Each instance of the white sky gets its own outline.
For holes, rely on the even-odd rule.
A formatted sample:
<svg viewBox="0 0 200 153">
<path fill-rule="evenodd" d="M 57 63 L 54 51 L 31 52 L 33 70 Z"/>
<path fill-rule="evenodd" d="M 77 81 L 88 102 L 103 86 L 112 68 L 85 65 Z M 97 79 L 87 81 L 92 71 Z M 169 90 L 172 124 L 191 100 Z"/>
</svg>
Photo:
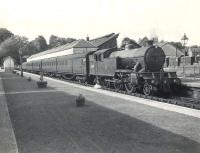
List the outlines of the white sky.
<svg viewBox="0 0 200 153">
<path fill-rule="evenodd" d="M 139 37 L 159 35 L 158 36 L 160 40 L 179 41 L 185 32 L 189 38 L 189 44 L 195 44 L 200 45 L 200 0 L 0 0 L 0 26 L 12 31 L 15 34 L 23 35 L 27 37 L 31 40 L 39 35 L 43 35 L 48 39 L 51 34 L 57 35 L 62 37 L 85 38 L 88 34 L 90 38 L 98 37 L 113 32 L 120 33 L 120 40 L 124 37 L 129 37 L 137 41 Z"/>
</svg>

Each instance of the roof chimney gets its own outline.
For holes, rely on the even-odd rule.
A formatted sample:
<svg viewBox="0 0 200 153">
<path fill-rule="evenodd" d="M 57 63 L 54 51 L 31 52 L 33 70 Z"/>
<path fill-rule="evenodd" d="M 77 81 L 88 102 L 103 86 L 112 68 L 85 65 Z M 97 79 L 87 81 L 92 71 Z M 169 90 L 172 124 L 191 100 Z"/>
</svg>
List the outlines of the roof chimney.
<svg viewBox="0 0 200 153">
<path fill-rule="evenodd" d="M 86 41 L 89 41 L 89 36 L 87 34 Z"/>
</svg>

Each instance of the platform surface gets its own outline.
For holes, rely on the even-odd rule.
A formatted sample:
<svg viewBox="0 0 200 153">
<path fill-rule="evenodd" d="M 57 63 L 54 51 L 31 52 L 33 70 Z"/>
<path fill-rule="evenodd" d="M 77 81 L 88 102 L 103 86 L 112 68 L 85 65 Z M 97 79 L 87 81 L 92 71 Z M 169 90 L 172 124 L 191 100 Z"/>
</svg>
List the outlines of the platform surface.
<svg viewBox="0 0 200 153">
<path fill-rule="evenodd" d="M 10 118 L 8 110 L 6 98 L 4 93 L 4 89 L 3 82 L 0 76 L 0 153 L 18 153 L 17 145 L 13 129 Z"/>
<path fill-rule="evenodd" d="M 91 90 L 87 90 L 68 84 L 64 84 L 58 81 L 48 80 L 48 87 L 43 89 L 38 89 L 35 81 L 28 82 L 26 77 L 21 77 L 17 75 L 5 73 L 0 73 L 4 86 L 6 94 L 8 107 L 18 146 L 19 153 L 61 153 L 70 152 L 83 153 L 104 152 L 109 153 L 114 152 L 119 153 L 123 152 L 152 153 L 200 153 L 200 118 L 170 111 L 135 102 L 132 96 L 133 100 L 128 100 L 118 96 L 111 96 L 101 93 L 94 92 Z M 86 97 L 86 107 L 77 108 L 75 104 L 75 98 L 81 93 Z"/>
</svg>

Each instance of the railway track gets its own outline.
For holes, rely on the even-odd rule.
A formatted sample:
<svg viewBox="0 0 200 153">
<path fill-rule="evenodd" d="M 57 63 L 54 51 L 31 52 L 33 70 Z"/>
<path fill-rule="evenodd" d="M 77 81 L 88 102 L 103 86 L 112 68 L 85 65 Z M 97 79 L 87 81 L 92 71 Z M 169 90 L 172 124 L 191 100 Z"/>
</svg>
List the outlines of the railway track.
<svg viewBox="0 0 200 153">
<path fill-rule="evenodd" d="M 189 108 L 200 110 L 200 99 L 191 98 L 187 97 L 181 97 L 175 96 L 168 98 L 159 97 L 155 96 L 147 96 L 143 94 L 139 93 L 127 93 L 126 91 L 122 90 L 118 90 L 110 88 L 102 87 L 101 89 L 110 91 L 119 93 L 127 95 L 129 95 L 142 98 L 153 100 L 160 102 L 161 102 L 177 105 Z M 94 85 L 83 83 L 76 81 L 68 80 L 61 78 L 50 77 L 58 80 L 60 80 L 81 85 L 86 86 L 93 87 Z"/>
<path fill-rule="evenodd" d="M 110 91 L 133 96 L 147 99 L 151 100 L 155 100 L 155 101 L 167 103 L 181 106 L 194 109 L 200 110 L 200 99 L 191 98 L 187 97 L 181 97 L 175 96 L 167 98 L 160 97 L 154 96 L 147 96 L 143 94 L 139 93 L 129 93 L 123 90 L 117 90 L 112 88 L 108 88 L 103 86 L 101 89 Z M 59 77 L 46 76 L 46 77 L 53 78 L 59 80 L 61 80 L 67 82 L 81 85 L 91 87 L 95 86 L 90 84 L 89 84 L 71 80 L 67 80 L 61 77 L 57 78 Z"/>
</svg>

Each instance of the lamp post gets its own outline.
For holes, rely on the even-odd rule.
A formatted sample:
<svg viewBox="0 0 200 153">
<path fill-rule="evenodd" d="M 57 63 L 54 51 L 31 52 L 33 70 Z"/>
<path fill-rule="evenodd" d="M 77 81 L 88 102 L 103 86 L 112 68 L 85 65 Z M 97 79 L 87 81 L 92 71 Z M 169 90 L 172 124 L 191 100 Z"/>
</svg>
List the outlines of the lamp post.
<svg viewBox="0 0 200 153">
<path fill-rule="evenodd" d="M 186 45 L 189 39 L 186 35 L 185 32 L 182 38 L 181 37 L 182 44 L 184 48 L 184 58 L 185 60 L 186 52 Z M 185 62 L 187 61 L 184 60 L 184 64 L 187 64 Z"/>
<path fill-rule="evenodd" d="M 186 45 L 189 39 L 186 35 L 185 32 L 183 36 L 181 39 L 182 44 L 184 48 L 184 67 L 183 65 L 184 69 L 184 75 L 185 77 L 185 72 L 186 58 Z"/>
<path fill-rule="evenodd" d="M 19 49 L 19 53 L 20 61 L 20 67 L 21 75 L 23 78 L 23 74 L 22 63 L 22 51 L 23 50 Z"/>
</svg>

